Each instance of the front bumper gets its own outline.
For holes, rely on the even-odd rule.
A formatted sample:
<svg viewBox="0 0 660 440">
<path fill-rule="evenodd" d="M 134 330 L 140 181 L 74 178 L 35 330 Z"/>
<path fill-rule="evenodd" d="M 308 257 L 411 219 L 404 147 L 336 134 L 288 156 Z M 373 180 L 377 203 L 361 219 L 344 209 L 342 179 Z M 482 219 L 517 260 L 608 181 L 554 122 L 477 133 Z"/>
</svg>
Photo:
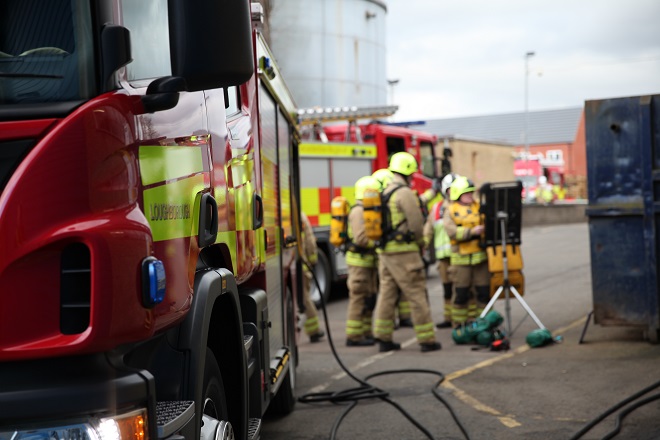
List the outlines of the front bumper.
<svg viewBox="0 0 660 440">
<path fill-rule="evenodd" d="M 14 438 L 44 439 L 52 436 L 44 433 L 53 432 L 66 432 L 68 437 L 79 440 L 95 440 L 96 435 L 102 440 L 110 440 L 98 430 L 103 421 L 123 419 L 127 415 L 141 414 L 144 420 L 144 440 L 156 439 L 154 379 L 148 372 L 133 370 L 111 360 L 104 353 L 96 355 L 0 363 L 0 440 L 7 436 Z M 116 436 L 111 438 L 122 439 Z"/>
</svg>

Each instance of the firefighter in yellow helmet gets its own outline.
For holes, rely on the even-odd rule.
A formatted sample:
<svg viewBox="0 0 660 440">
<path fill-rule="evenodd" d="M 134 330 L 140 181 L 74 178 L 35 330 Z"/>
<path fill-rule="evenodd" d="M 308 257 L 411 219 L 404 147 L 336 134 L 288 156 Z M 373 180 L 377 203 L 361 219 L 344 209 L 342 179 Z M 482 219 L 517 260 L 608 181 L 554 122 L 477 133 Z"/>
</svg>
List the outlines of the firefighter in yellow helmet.
<svg viewBox="0 0 660 440">
<path fill-rule="evenodd" d="M 451 240 L 451 254 L 450 261 L 453 278 L 453 301 L 451 315 L 453 325 L 457 326 L 468 322 L 468 304 L 470 300 L 470 290 L 473 285 L 476 292 L 476 316 L 480 315 L 490 299 L 490 275 L 488 269 L 486 252 L 480 245 L 480 238 L 484 230 L 484 226 L 481 220 L 480 205 L 478 201 L 474 196 L 475 189 L 474 184 L 466 177 L 460 176 L 450 185 L 450 198 L 452 202 L 449 208 L 444 212 L 443 223 L 446 231 Z"/>
<path fill-rule="evenodd" d="M 452 327 L 451 311 L 452 307 L 453 284 L 450 274 L 451 241 L 445 229 L 443 221 L 444 214 L 451 204 L 449 193 L 450 184 L 459 176 L 453 173 L 448 173 L 441 181 L 441 193 L 444 199 L 439 201 L 434 204 L 430 212 L 424 227 L 425 244 L 433 250 L 438 265 L 437 269 L 443 284 L 444 310 L 444 321 L 435 325 L 438 328 L 448 328 Z"/>
<path fill-rule="evenodd" d="M 399 288 L 406 294 L 410 302 L 415 333 L 422 352 L 427 352 L 441 349 L 440 343 L 436 342 L 434 327 L 426 293 L 425 267 L 420 252 L 424 243 L 423 230 L 424 221 L 419 204 L 419 199 L 409 186 L 413 174 L 418 168 L 415 158 L 407 152 L 398 152 L 391 157 L 389 168 L 394 174 L 394 178 L 383 192 L 384 229 L 379 257 L 379 279 L 380 283 L 375 312 L 374 334 L 379 343 L 379 351 L 383 352 L 400 349 L 400 344 L 393 342 L 395 306 Z"/>
<path fill-rule="evenodd" d="M 376 180 L 379 185 L 379 191 L 383 192 L 382 191 L 390 184 L 394 177 L 394 174 L 390 170 L 386 168 L 381 169 L 377 170 L 371 176 L 376 179 Z"/>
<path fill-rule="evenodd" d="M 410 303 L 405 295 L 406 294 L 399 290 L 399 296 L 397 302 L 396 311 L 398 315 L 398 327 L 413 327 L 411 316 Z M 392 182 L 394 175 L 388 168 L 383 168 L 374 172 L 372 175 L 377 180 L 380 185 L 379 191 L 382 192 Z"/>
<path fill-rule="evenodd" d="M 306 319 L 304 323 L 304 328 L 305 332 L 309 337 L 311 343 L 319 342 L 324 335 L 324 333 L 319 326 L 318 312 L 316 307 L 311 299 L 310 292 L 310 285 L 312 274 L 304 263 L 303 266 L 303 303 Z M 301 213 L 302 234 L 303 244 L 303 257 L 312 267 L 316 264 L 318 257 L 318 252 L 316 240 L 313 230 L 308 218 L 305 213 Z"/>
<path fill-rule="evenodd" d="M 362 201 L 366 189 L 379 189 L 380 183 L 370 175 L 358 179 L 355 185 L 355 193 L 356 203 L 350 210 L 348 216 L 346 252 L 346 261 L 348 268 L 347 284 L 349 295 L 346 326 L 346 346 L 370 346 L 375 344 L 372 328 L 372 318 L 378 286 L 376 243 L 368 238 L 365 231 L 364 212 Z"/>
</svg>

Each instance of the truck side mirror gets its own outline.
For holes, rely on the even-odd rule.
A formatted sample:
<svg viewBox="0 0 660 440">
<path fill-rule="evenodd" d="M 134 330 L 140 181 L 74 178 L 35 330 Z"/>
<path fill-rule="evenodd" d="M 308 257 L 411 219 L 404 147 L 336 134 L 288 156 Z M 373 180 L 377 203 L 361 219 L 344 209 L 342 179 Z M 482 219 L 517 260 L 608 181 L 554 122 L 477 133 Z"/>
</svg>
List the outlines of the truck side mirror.
<svg viewBox="0 0 660 440">
<path fill-rule="evenodd" d="M 248 0 L 168 0 L 168 9 L 172 75 L 185 78 L 189 91 L 195 91 L 239 85 L 249 80 L 254 73 L 254 60 L 252 44 L 251 11 Z"/>
<path fill-rule="evenodd" d="M 122 26 L 116 25 L 105 25 L 101 32 L 101 48 L 102 56 L 101 85 L 105 91 L 113 89 L 110 81 L 114 72 L 132 61 L 130 38 L 130 34 L 129 30 Z"/>
</svg>

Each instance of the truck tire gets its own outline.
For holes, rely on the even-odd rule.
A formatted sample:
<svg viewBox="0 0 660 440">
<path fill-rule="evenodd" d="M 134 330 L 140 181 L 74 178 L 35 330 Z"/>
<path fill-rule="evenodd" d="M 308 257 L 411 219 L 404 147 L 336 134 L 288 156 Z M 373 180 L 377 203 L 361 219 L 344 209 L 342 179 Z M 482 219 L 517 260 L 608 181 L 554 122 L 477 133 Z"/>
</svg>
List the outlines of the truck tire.
<svg viewBox="0 0 660 440">
<path fill-rule="evenodd" d="M 293 411 L 296 401 L 295 387 L 296 381 L 296 367 L 298 363 L 298 353 L 296 341 L 296 316 L 292 292 L 287 287 L 287 314 L 288 318 L 287 327 L 287 338 L 286 342 L 290 350 L 289 368 L 283 382 L 273 400 L 269 406 L 268 411 L 271 414 L 280 416 L 289 414 Z"/>
<path fill-rule="evenodd" d="M 328 303 L 330 297 L 332 280 L 330 262 L 327 256 L 323 250 L 319 248 L 318 255 L 318 259 L 316 264 L 314 267 L 314 275 L 321 289 L 323 301 L 321 299 L 321 295 L 314 279 L 310 280 L 310 298 L 319 310 L 323 307 L 323 302 Z"/>
<path fill-rule="evenodd" d="M 221 374 L 217 361 L 212 351 L 207 346 L 204 372 L 203 393 L 203 412 L 202 416 L 203 420 L 200 440 L 227 440 L 234 439 L 234 434 L 232 426 L 228 419 L 228 412 L 225 392 Z"/>
</svg>

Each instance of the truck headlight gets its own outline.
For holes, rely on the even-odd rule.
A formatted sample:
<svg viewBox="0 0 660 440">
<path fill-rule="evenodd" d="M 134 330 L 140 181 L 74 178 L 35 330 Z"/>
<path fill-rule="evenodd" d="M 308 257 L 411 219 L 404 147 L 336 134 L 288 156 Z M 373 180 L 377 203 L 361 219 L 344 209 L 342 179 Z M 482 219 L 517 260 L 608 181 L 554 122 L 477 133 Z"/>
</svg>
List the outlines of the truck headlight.
<svg viewBox="0 0 660 440">
<path fill-rule="evenodd" d="M 0 428 L 0 440 L 148 440 L 146 408 L 110 417 L 87 419 L 89 420 L 60 424 L 56 422 L 49 425 L 31 426 L 22 426 L 11 429 Z"/>
</svg>

